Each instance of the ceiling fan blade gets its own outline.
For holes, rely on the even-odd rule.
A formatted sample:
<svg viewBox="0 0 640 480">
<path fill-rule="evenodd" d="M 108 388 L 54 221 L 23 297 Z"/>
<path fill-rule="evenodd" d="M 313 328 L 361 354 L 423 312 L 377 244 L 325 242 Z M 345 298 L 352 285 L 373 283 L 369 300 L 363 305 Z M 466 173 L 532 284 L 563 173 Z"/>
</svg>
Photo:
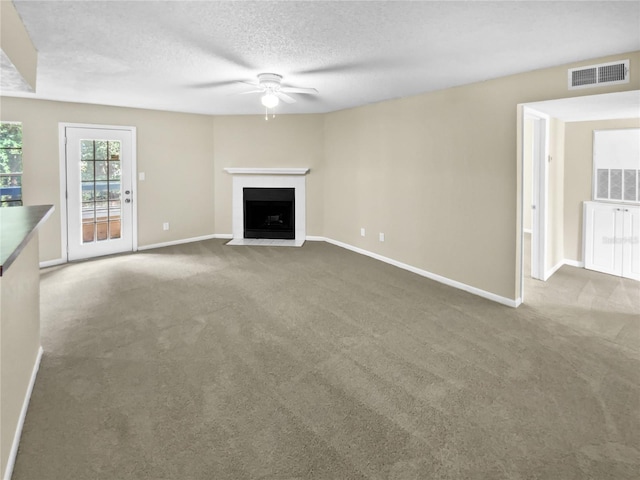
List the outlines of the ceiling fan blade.
<svg viewBox="0 0 640 480">
<path fill-rule="evenodd" d="M 256 93 L 262 93 L 265 91 L 261 89 L 255 89 L 253 90 L 241 92 L 238 92 L 239 95 L 251 94 Z"/>
<path fill-rule="evenodd" d="M 166 19 L 166 21 L 162 21 L 163 25 L 163 31 L 165 31 L 181 44 L 188 43 L 191 49 L 197 49 L 206 55 L 211 56 L 224 61 L 245 70 L 252 70 L 256 67 L 243 59 L 238 52 L 234 51 L 234 48 L 223 46 L 213 38 L 207 38 L 206 33 L 198 33 L 195 29 L 181 28 L 171 19 Z"/>
<path fill-rule="evenodd" d="M 289 104 L 294 103 L 297 101 L 292 97 L 281 91 L 275 93 L 275 95 L 284 102 Z"/>
<path fill-rule="evenodd" d="M 279 90 L 282 92 L 291 93 L 314 94 L 318 94 L 318 90 L 314 88 L 291 87 L 290 87 L 283 87 Z"/>
<path fill-rule="evenodd" d="M 296 74 L 303 75 L 313 74 L 340 73 L 346 73 L 351 72 L 355 70 L 359 70 L 364 66 L 357 62 L 345 62 L 339 63 L 326 65 L 299 71 L 295 72 Z"/>
<path fill-rule="evenodd" d="M 212 88 L 225 86 L 237 83 L 237 81 L 233 80 L 229 80 L 227 81 L 218 81 L 204 82 L 192 84 L 188 85 L 189 88 Z"/>
<path fill-rule="evenodd" d="M 373 69 L 382 71 L 401 66 L 406 64 L 405 59 L 401 56 L 387 57 L 389 56 L 365 58 L 351 61 L 345 61 L 333 64 L 329 63 L 312 68 L 293 72 L 297 75 L 324 74 L 341 74 L 345 73 L 362 74 L 369 72 Z"/>
</svg>

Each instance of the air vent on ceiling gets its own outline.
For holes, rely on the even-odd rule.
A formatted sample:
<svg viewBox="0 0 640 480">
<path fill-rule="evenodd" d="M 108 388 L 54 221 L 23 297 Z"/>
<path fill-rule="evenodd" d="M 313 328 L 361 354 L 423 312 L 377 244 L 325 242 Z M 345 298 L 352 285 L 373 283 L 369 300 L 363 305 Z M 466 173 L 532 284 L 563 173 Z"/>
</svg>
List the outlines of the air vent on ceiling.
<svg viewBox="0 0 640 480">
<path fill-rule="evenodd" d="M 625 83 L 629 83 L 629 59 L 623 61 L 613 62 L 576 68 L 568 69 L 568 85 L 570 90 L 602 85 L 611 85 Z"/>
</svg>

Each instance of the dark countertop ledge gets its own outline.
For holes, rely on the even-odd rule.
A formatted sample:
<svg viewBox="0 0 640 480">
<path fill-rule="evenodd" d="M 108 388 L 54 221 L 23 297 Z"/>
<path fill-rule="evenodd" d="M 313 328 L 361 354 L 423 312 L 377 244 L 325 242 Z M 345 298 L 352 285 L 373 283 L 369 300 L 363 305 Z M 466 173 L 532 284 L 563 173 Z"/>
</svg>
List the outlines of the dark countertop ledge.
<svg viewBox="0 0 640 480">
<path fill-rule="evenodd" d="M 0 277 L 4 274 L 13 262 L 19 255 L 40 226 L 54 211 L 54 205 L 38 205 L 36 206 L 30 206 L 10 207 L 0 208 Z"/>
</svg>

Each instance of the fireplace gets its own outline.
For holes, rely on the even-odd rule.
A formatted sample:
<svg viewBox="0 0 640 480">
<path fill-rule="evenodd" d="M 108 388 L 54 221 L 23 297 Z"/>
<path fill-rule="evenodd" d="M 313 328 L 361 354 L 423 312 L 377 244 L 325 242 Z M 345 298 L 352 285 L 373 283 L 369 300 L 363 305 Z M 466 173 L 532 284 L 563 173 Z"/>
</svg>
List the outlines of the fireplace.
<svg viewBox="0 0 640 480">
<path fill-rule="evenodd" d="M 309 172 L 310 168 L 245 168 L 227 167 L 223 169 L 232 176 L 232 238 L 228 245 L 249 245 L 302 246 L 306 238 L 306 176 Z M 247 202 L 273 202 L 269 204 L 250 204 L 250 210 L 257 206 L 257 213 L 250 219 L 245 218 Z M 255 198 L 254 193 L 262 194 L 270 191 L 276 191 L 282 193 L 269 193 L 267 198 Z M 249 197 L 245 198 L 245 192 L 249 192 Z M 248 224 L 250 233 L 245 230 Z"/>
<path fill-rule="evenodd" d="M 295 188 L 243 188 L 244 216 L 244 238 L 295 239 Z"/>
</svg>

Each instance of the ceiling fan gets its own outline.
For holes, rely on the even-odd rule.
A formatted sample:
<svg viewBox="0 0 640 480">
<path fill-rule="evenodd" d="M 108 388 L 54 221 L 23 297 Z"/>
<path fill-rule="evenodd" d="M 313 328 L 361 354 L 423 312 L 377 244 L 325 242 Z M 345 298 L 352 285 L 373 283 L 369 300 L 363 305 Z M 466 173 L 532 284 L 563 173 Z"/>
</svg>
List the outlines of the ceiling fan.
<svg viewBox="0 0 640 480">
<path fill-rule="evenodd" d="M 258 83 L 241 82 L 256 87 L 254 90 L 239 93 L 244 94 L 262 93 L 261 102 L 266 109 L 273 108 L 278 105 L 280 100 L 290 104 L 296 102 L 295 98 L 291 97 L 288 93 L 315 94 L 319 92 L 314 88 L 308 88 L 285 86 L 282 85 L 282 76 L 274 73 L 262 73 L 257 76 Z"/>
</svg>

